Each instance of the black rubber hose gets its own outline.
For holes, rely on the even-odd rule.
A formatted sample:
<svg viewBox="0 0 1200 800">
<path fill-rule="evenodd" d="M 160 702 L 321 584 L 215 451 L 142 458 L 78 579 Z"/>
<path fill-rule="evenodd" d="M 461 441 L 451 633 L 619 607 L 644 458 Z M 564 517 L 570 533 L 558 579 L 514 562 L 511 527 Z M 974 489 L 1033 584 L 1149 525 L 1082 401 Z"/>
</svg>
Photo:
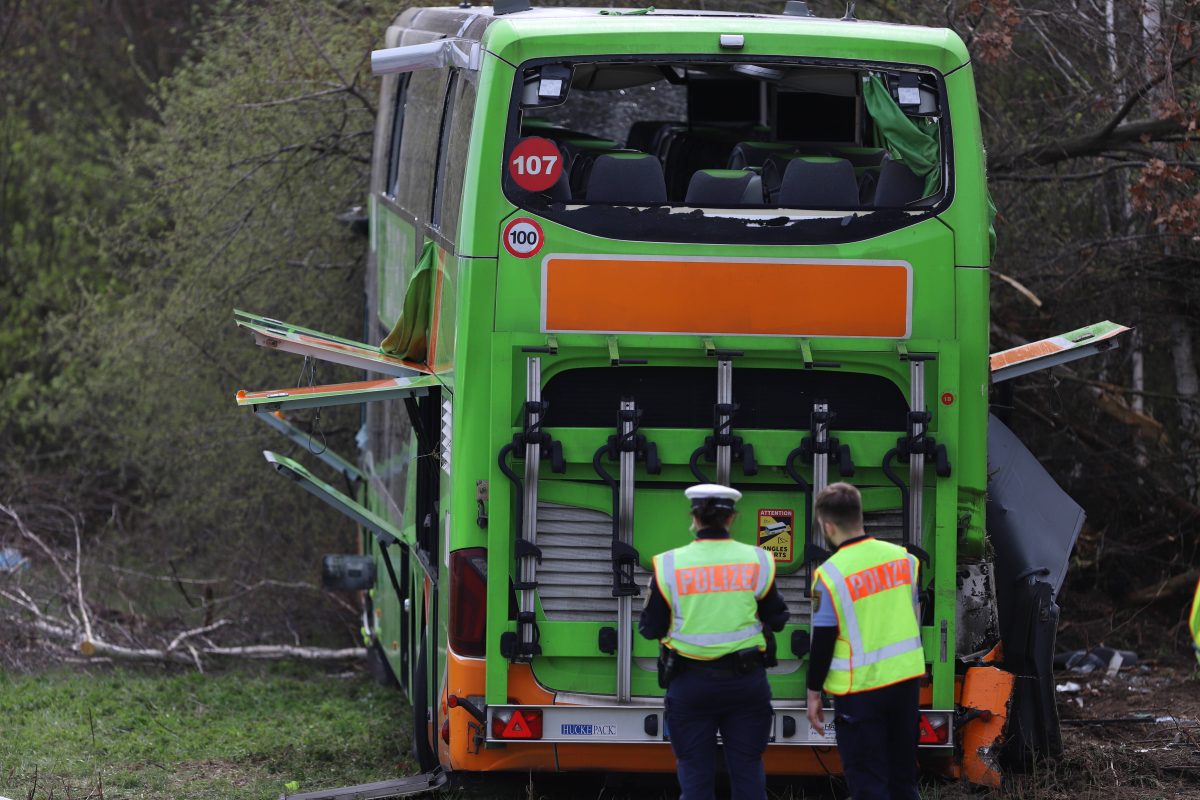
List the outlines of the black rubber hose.
<svg viewBox="0 0 1200 800">
<path fill-rule="evenodd" d="M 515 448 L 515 444 L 510 442 L 500 449 L 498 457 L 498 464 L 501 471 L 515 486 L 516 526 L 515 535 L 520 538 L 523 519 L 523 480 L 507 465 L 507 457 Z"/>
<path fill-rule="evenodd" d="M 689 467 L 696 480 L 701 483 L 711 483 L 708 477 L 700 471 L 698 464 L 700 456 L 705 454 L 708 445 L 702 445 L 693 452 L 689 460 Z"/>
<path fill-rule="evenodd" d="M 885 454 L 882 465 L 882 470 L 887 478 L 901 490 L 902 529 L 902 538 L 905 546 L 911 543 L 911 535 L 909 515 L 910 497 L 908 485 L 892 470 L 891 461 L 899 452 L 898 448 L 893 448 Z"/>
<path fill-rule="evenodd" d="M 595 471 L 610 488 L 612 492 L 612 517 L 613 541 L 617 541 L 619 537 L 619 484 L 604 467 L 602 462 L 603 456 L 609 451 L 609 447 L 606 443 L 600 447 L 593 456 L 592 464 Z"/>
<path fill-rule="evenodd" d="M 812 543 L 812 532 L 811 528 L 813 515 L 813 496 L 812 485 L 797 472 L 794 461 L 802 454 L 803 447 L 798 447 L 790 452 L 785 461 L 784 469 L 786 474 L 801 487 L 805 497 L 805 531 L 804 552 L 807 553 L 809 547 Z"/>
</svg>

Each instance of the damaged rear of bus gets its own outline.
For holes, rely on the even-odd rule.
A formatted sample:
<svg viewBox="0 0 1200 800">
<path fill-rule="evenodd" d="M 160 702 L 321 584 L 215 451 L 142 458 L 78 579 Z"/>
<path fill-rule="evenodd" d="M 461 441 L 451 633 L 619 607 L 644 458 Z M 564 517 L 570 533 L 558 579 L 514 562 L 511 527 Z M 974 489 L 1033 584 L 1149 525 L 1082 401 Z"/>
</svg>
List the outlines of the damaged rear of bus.
<svg viewBox="0 0 1200 800">
<path fill-rule="evenodd" d="M 399 16 L 373 63 L 384 79 L 372 181 L 367 337 L 384 350 L 247 314 L 240 320 L 265 345 L 367 369 L 362 385 L 242 394 L 238 402 L 263 411 L 333 403 L 365 403 L 362 462 L 328 462 L 349 481 L 344 493 L 279 455 L 271 463 L 363 526 L 369 576 L 345 588 L 369 588 L 363 634 L 381 670 L 395 676 L 413 702 L 417 752 L 425 769 L 670 771 L 674 768 L 656 673 L 657 644 L 634 635 L 653 555 L 690 541 L 683 487 L 697 481 L 731 484 L 744 494 L 732 536 L 770 551 L 792 619 L 776 639 L 779 665 L 768 671 L 776 711 L 765 763 L 772 775 L 839 772 L 832 730 L 815 734 L 804 721 L 811 575 L 828 551 L 812 519 L 812 496 L 831 480 L 850 480 L 862 491 L 868 533 L 907 547 L 921 560 L 922 638 L 928 674 L 922 689 L 921 749 L 928 764 L 982 783 L 998 783 L 1001 741 L 1024 753 L 1054 753 L 1058 727 L 1047 682 L 1060 577 L 1083 516 L 989 412 L 989 217 L 979 120 L 969 54 L 952 31 L 847 20 L 655 10 L 634 15 L 590 9 L 527 9 L 413 9 Z M 1103 348 L 1119 325 L 1066 335 L 1062 352 Z M 1006 456 L 989 495 L 988 440 Z M 1047 357 L 1038 349 L 1000 367 Z"/>
</svg>

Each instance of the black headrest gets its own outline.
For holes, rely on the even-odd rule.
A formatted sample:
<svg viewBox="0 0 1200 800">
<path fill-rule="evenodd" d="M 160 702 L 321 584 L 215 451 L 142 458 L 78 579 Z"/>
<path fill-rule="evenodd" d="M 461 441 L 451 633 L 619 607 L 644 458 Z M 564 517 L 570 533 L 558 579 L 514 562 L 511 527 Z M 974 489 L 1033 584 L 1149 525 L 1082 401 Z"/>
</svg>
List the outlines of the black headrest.
<svg viewBox="0 0 1200 800">
<path fill-rule="evenodd" d="M 924 179 L 916 175 L 903 163 L 889 159 L 884 161 L 877 183 L 873 202 L 876 207 L 898 207 L 921 198 L 924 194 Z"/>
<path fill-rule="evenodd" d="M 612 153 L 597 157 L 588 177 L 585 199 L 589 202 L 602 202 L 631 205 L 652 205 L 666 202 L 666 187 L 661 163 L 655 157 L 638 153 Z"/>
<path fill-rule="evenodd" d="M 789 161 L 778 196 L 778 205 L 801 208 L 848 208 L 860 206 L 858 186 L 853 166 L 846 159 L 817 156 L 805 156 Z"/>
<path fill-rule="evenodd" d="M 742 204 L 748 187 L 755 175 L 747 170 L 699 170 L 692 175 L 687 190 L 685 201 L 688 205 L 722 207 Z"/>
</svg>

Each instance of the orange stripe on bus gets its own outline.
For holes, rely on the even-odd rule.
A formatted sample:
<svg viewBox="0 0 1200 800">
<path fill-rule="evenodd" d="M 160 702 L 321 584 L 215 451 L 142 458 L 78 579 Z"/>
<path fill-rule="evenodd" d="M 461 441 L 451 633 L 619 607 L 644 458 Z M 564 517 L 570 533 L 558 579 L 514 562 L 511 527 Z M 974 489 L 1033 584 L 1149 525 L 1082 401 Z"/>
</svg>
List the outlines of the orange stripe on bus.
<svg viewBox="0 0 1200 800">
<path fill-rule="evenodd" d="M 394 388 L 398 385 L 395 379 L 382 379 L 378 380 L 302 387 L 257 391 L 240 391 L 237 396 L 249 399 L 277 396 L 284 397 L 301 396 L 311 394 L 320 394 L 338 392 L 360 391 L 374 389 Z"/>
<path fill-rule="evenodd" d="M 990 355 L 990 368 L 994 371 L 1005 366 L 1056 353 L 1066 349 L 1063 345 L 1048 339 L 1034 342 Z"/>
<path fill-rule="evenodd" d="M 679 333 L 836 336 L 903 337 L 909 336 L 910 267 L 903 263 L 831 263 L 734 261 L 678 259 L 591 258 L 574 256 L 548 256 L 544 263 L 544 330 L 549 331 Z"/>
</svg>

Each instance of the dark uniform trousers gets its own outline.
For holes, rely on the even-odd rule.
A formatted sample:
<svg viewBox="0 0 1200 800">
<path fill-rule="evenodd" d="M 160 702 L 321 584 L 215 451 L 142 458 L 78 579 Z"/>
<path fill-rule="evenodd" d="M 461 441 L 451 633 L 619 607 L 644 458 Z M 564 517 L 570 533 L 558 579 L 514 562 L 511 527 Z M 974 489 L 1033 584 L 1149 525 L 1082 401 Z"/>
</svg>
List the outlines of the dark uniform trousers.
<svg viewBox="0 0 1200 800">
<path fill-rule="evenodd" d="M 760 667 L 746 674 L 689 665 L 671 680 L 666 696 L 667 728 L 677 763 L 677 773 L 681 788 L 681 800 L 710 800 L 714 797 L 718 730 L 721 737 L 734 800 L 766 800 L 765 771 L 762 757 L 768 744 L 772 720 L 771 694 L 764 669 Z"/>
<path fill-rule="evenodd" d="M 837 745 L 852 800 L 920 800 L 917 785 L 917 756 L 919 732 L 919 678 L 913 678 L 887 687 L 835 697 L 835 726 Z"/>
</svg>

